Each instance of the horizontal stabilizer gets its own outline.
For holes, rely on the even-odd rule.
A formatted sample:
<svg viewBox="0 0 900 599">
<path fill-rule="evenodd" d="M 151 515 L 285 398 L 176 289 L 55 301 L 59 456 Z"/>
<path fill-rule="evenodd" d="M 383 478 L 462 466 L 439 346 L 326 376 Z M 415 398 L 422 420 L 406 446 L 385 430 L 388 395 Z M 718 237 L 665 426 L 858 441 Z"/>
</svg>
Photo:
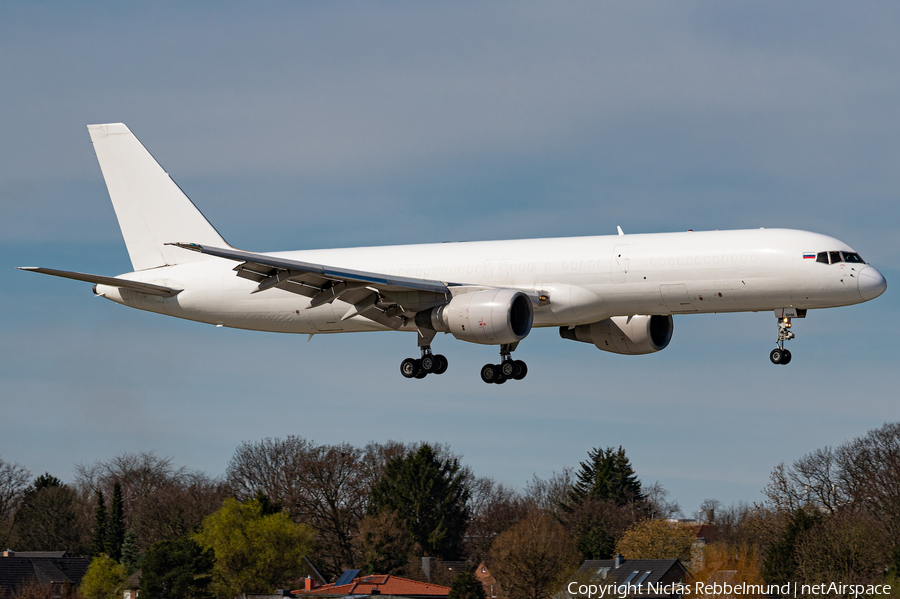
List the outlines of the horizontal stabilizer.
<svg viewBox="0 0 900 599">
<path fill-rule="evenodd" d="M 21 270 L 30 271 L 55 276 L 114 287 L 127 289 L 146 294 L 167 297 L 173 296 L 183 290 L 146 283 L 113 277 L 50 269 L 38 267 L 15 267 Z"/>
</svg>

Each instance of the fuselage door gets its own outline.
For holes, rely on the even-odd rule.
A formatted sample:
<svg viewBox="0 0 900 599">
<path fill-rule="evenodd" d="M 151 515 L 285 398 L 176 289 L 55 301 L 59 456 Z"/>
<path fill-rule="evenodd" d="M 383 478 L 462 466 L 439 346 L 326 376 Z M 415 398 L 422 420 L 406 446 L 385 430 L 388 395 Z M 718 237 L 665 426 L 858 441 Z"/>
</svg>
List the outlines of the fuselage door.
<svg viewBox="0 0 900 599">
<path fill-rule="evenodd" d="M 628 269 L 628 255 L 629 245 L 617 245 L 614 249 L 610 269 L 610 281 L 620 283 L 625 282 Z"/>
</svg>

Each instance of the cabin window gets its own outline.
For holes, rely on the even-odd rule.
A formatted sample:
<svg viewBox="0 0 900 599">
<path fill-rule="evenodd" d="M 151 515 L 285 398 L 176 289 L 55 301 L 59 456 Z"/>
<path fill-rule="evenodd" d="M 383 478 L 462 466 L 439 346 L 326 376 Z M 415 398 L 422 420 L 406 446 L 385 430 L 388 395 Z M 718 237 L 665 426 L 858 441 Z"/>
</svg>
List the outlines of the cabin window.
<svg viewBox="0 0 900 599">
<path fill-rule="evenodd" d="M 855 253 L 842 252 L 844 262 L 851 263 L 865 263 L 859 255 L 860 254 Z"/>
<path fill-rule="evenodd" d="M 826 252 L 819 252 L 817 255 L 816 262 L 821 263 L 827 264 L 829 263 L 828 258 L 828 253 Z"/>
</svg>

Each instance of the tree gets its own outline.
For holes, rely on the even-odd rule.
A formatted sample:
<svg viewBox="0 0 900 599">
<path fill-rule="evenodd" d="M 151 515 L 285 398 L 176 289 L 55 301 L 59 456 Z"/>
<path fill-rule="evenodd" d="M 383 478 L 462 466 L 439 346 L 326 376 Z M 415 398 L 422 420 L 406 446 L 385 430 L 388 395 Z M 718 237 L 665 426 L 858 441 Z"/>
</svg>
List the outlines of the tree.
<svg viewBox="0 0 900 599">
<path fill-rule="evenodd" d="M 448 599 L 486 599 L 483 583 L 470 571 L 464 570 L 454 578 L 448 595 Z"/>
<path fill-rule="evenodd" d="M 554 595 L 574 572 L 578 562 L 578 556 L 571 538 L 562 525 L 549 516 L 533 510 L 523 520 L 497 536 L 490 550 L 489 557 L 492 572 L 502 587 L 502 594 L 512 599 L 545 599 Z"/>
<path fill-rule="evenodd" d="M 128 576 L 124 567 L 109 557 L 102 554 L 93 558 L 80 584 L 80 590 L 85 599 L 117 599 L 121 593 L 121 588 Z"/>
<path fill-rule="evenodd" d="M 372 512 L 377 513 L 383 510 L 396 511 L 399 519 L 426 556 L 453 559 L 460 555 L 462 539 L 465 531 L 468 514 L 466 503 L 470 494 L 467 475 L 455 458 L 440 459 L 430 445 L 424 444 L 416 451 L 388 463 L 383 475 L 371 490 L 370 497 Z"/>
<path fill-rule="evenodd" d="M 546 514 L 561 518 L 561 506 L 566 505 L 568 494 L 572 487 L 574 478 L 573 469 L 565 466 L 562 471 L 558 473 L 554 471 L 548 479 L 541 479 L 535 474 L 532 479 L 526 484 L 525 495 L 526 502 L 530 508 L 539 510 Z"/>
<path fill-rule="evenodd" d="M 522 519 L 528 512 L 527 502 L 519 493 L 489 478 L 479 478 L 474 480 L 468 505 L 470 517 L 465 537 L 465 553 L 467 558 L 476 564 L 485 559 L 496 536 Z"/>
<path fill-rule="evenodd" d="M 705 584 L 713 577 L 724 571 L 733 572 L 728 582 L 733 585 L 744 583 L 748 585 L 760 585 L 764 583 L 761 571 L 759 555 L 756 546 L 748 543 L 733 544 L 726 542 L 715 542 L 706 544 L 703 548 L 703 560 L 693 560 L 690 574 L 693 581 Z"/>
<path fill-rule="evenodd" d="M 616 544 L 616 551 L 628 559 L 679 559 L 685 564 L 690 564 L 692 556 L 692 548 L 697 539 L 691 527 L 678 523 L 674 523 L 662 520 L 642 520 L 626 531 Z"/>
<path fill-rule="evenodd" d="M 568 493 L 568 510 L 588 497 L 615 502 L 620 505 L 640 503 L 644 498 L 641 492 L 641 485 L 621 445 L 617 451 L 610 447 L 605 450 L 596 448 L 588 453 L 588 460 L 580 463 L 581 468 L 577 474 L 577 480 Z"/>
<path fill-rule="evenodd" d="M 355 564 L 354 544 L 357 528 L 367 509 L 369 490 L 381 476 L 390 459 L 407 454 L 409 446 L 395 442 L 381 444 L 371 443 L 361 450 L 347 443 L 322 446 L 298 436 L 283 438 L 269 438 L 256 442 L 244 442 L 236 450 L 228 465 L 226 479 L 237 500 L 248 501 L 263 492 L 273 502 L 282 505 L 294 521 L 308 524 L 317 531 L 317 562 L 326 576 L 336 575 Z"/>
<path fill-rule="evenodd" d="M 191 538 L 186 536 L 176 540 L 159 541 L 149 548 L 143 561 L 141 574 L 140 589 L 141 596 L 147 599 L 211 599 L 212 574 L 216 560 L 213 549 L 205 549 Z"/>
<path fill-rule="evenodd" d="M 384 511 L 366 516 L 360 522 L 357 536 L 353 539 L 357 554 L 356 564 L 365 574 L 388 574 L 395 575 L 403 572 L 412 557 L 414 544 L 408 530 L 400 523 L 396 511 Z"/>
<path fill-rule="evenodd" d="M 0 546 L 6 547 L 12 530 L 13 516 L 18 507 L 31 475 L 29 471 L 14 463 L 9 463 L 0 458 Z"/>
<path fill-rule="evenodd" d="M 121 484 L 115 481 L 113 488 L 113 497 L 106 526 L 106 552 L 108 556 L 117 561 L 121 560 L 123 542 L 125 533 L 124 508 Z"/>
<path fill-rule="evenodd" d="M 91 555 L 95 557 L 107 553 L 107 514 L 103 492 L 99 488 L 96 492 L 96 506 L 94 512 L 94 520 L 92 536 Z"/>
<path fill-rule="evenodd" d="M 796 547 L 802 535 L 815 526 L 822 518 L 818 510 L 798 508 L 792 514 L 783 532 L 778 540 L 768 547 L 763 563 L 763 575 L 768 584 L 785 584 L 795 579 L 798 563 L 796 552 Z"/>
<path fill-rule="evenodd" d="M 212 549 L 215 553 L 214 586 L 220 596 L 248 593 L 270 592 L 274 589 L 301 577 L 304 571 L 303 557 L 312 551 L 315 533 L 308 525 L 293 523 L 285 512 L 263 516 L 261 503 L 255 499 L 244 503 L 228 497 L 218 511 L 204 519 L 202 529 L 193 537 L 204 547 Z"/>
<path fill-rule="evenodd" d="M 619 505 L 615 501 L 598 499 L 587 497 L 568 514 L 569 529 L 575 540 L 576 547 L 583 559 L 610 559 L 614 553 L 617 540 L 631 527 L 636 523 L 638 514 L 629 505 Z"/>
<path fill-rule="evenodd" d="M 824 580 L 839 580 L 847 584 L 872 584 L 884 574 L 884 564 L 889 558 L 886 543 L 886 536 L 879 529 L 878 523 L 866 512 L 847 510 L 842 510 L 832 516 L 826 517 L 803 534 L 799 536 L 794 548 L 796 563 L 795 580 L 812 584 Z"/>
<path fill-rule="evenodd" d="M 17 547 L 20 551 L 46 551 L 65 550 L 74 555 L 85 554 L 89 549 L 89 527 L 86 521 L 80 517 L 79 502 L 75 491 L 55 477 L 45 473 L 36 479 L 31 487 L 26 490 L 14 519 L 15 532 L 18 538 Z"/>
<path fill-rule="evenodd" d="M 132 531 L 129 530 L 125 532 L 122 548 L 122 554 L 121 563 L 129 574 L 133 573 L 141 567 L 141 563 L 143 558 L 137 547 L 136 541 L 136 537 Z"/>
<path fill-rule="evenodd" d="M 623 534 L 624 530 L 646 515 L 649 511 L 640 483 L 621 445 L 617 450 L 611 448 L 603 449 L 595 448 L 588 453 L 588 460 L 581 463 L 576 480 L 567 491 L 565 499 L 560 506 L 563 521 L 575 537 L 577 546 L 584 559 L 605 559 L 610 558 L 617 538 Z M 656 498 L 664 498 L 664 491 L 658 483 L 653 488 Z M 655 509 L 663 509 L 660 504 Z"/>
<path fill-rule="evenodd" d="M 173 465 L 172 458 L 159 457 L 153 452 L 123 453 L 109 460 L 76 465 L 76 485 L 86 495 L 101 490 L 108 499 L 114 494 L 114 487 L 117 482 L 121 487 L 123 523 L 122 535 L 126 529 L 133 532 L 138 553 L 144 552 L 154 543 L 160 540 L 174 540 L 196 531 L 204 518 L 219 508 L 227 493 L 222 481 L 210 478 L 204 474 Z"/>
</svg>

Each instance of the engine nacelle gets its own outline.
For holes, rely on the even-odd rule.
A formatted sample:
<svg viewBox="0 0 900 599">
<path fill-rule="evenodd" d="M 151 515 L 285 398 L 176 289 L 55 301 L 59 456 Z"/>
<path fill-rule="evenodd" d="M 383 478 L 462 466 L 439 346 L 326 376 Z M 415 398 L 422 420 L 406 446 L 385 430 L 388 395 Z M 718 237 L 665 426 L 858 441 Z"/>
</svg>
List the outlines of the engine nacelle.
<svg viewBox="0 0 900 599">
<path fill-rule="evenodd" d="M 490 289 L 455 296 L 449 303 L 417 313 L 415 320 L 417 326 L 450 333 L 458 339 L 470 342 L 484 344 L 511 344 L 522 340 L 528 335 L 533 325 L 534 311 L 531 299 L 523 293 L 512 289 Z"/>
<path fill-rule="evenodd" d="M 579 325 L 571 329 L 567 327 L 560 327 L 560 334 L 562 338 L 593 344 L 599 349 L 614 353 L 631 355 L 652 353 L 664 349 L 670 342 L 673 331 L 673 319 L 671 315 L 661 316 L 638 315 L 629 317 L 621 316 L 613 317 L 589 324 Z"/>
</svg>

